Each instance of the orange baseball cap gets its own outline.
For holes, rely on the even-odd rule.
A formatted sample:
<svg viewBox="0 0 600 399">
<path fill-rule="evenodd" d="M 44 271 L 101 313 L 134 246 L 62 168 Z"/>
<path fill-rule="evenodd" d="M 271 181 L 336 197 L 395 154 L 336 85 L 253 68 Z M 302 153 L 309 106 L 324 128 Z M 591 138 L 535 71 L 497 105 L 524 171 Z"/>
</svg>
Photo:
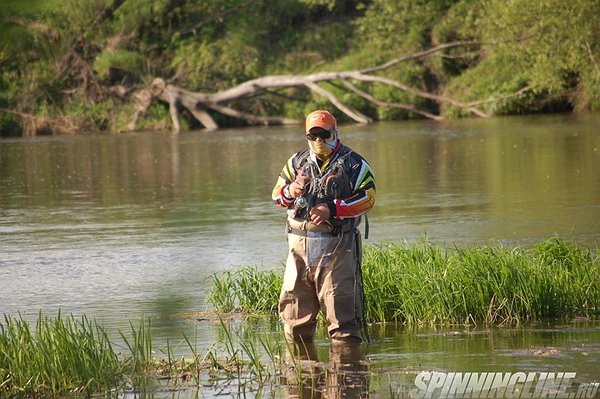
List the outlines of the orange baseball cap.
<svg viewBox="0 0 600 399">
<path fill-rule="evenodd" d="M 316 110 L 307 115 L 306 120 L 306 133 L 308 133 L 311 128 L 318 127 L 330 131 L 337 127 L 337 123 L 335 118 L 329 111 L 325 110 Z"/>
</svg>

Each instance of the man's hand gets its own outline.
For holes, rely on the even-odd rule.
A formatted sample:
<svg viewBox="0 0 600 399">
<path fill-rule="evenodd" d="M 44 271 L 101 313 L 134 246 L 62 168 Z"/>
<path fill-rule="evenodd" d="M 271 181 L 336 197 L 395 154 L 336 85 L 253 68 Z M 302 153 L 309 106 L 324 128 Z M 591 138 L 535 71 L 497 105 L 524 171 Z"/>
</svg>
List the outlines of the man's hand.
<svg viewBox="0 0 600 399">
<path fill-rule="evenodd" d="M 289 193 L 292 198 L 297 198 L 301 197 L 304 193 L 305 189 L 305 186 L 299 182 L 297 181 L 293 181 L 289 186 Z"/>
<path fill-rule="evenodd" d="M 310 217 L 312 222 L 316 224 L 320 224 L 329 220 L 330 215 L 330 211 L 328 205 L 324 203 L 320 203 L 311 208 L 310 213 Z"/>
<path fill-rule="evenodd" d="M 311 179 L 310 174 L 306 172 L 302 169 L 297 171 L 295 181 L 290 184 L 288 188 L 289 188 L 289 192 L 292 198 L 298 198 L 304 195 L 304 193 L 309 184 Z"/>
</svg>

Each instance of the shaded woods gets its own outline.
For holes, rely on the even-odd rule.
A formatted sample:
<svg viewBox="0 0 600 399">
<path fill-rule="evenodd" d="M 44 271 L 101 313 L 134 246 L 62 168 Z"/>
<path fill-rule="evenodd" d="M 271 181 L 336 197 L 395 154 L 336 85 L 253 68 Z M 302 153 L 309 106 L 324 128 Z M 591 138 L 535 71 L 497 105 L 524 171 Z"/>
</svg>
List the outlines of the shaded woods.
<svg viewBox="0 0 600 399">
<path fill-rule="evenodd" d="M 75 1 L 7 0 L 0 11 L 0 134 L 4 136 L 163 129 L 174 130 L 260 124 L 296 124 L 307 111 L 318 107 L 336 108 L 341 120 L 361 122 L 422 118 L 441 119 L 453 117 L 596 110 L 600 107 L 600 0 L 576 0 L 567 4 L 557 0 L 543 2 L 487 0 L 413 0 L 402 2 L 387 0 L 360 1 L 346 0 L 217 0 L 209 2 L 182 0 L 93 0 Z"/>
</svg>

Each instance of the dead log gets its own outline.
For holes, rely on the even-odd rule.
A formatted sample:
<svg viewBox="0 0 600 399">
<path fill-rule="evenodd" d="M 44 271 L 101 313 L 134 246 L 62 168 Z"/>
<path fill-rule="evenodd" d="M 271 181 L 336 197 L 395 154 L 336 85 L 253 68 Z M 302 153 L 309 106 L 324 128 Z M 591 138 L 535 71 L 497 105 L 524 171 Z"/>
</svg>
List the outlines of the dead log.
<svg viewBox="0 0 600 399">
<path fill-rule="evenodd" d="M 453 98 L 425 91 L 385 77 L 375 75 L 375 73 L 385 70 L 405 61 L 425 57 L 440 51 L 459 46 L 474 46 L 484 44 L 480 42 L 456 42 L 443 44 L 421 52 L 391 60 L 381 65 L 360 70 L 332 72 L 322 72 L 306 75 L 280 75 L 266 76 L 251 80 L 221 92 L 213 93 L 193 92 L 167 82 L 161 78 L 156 78 L 149 88 L 140 89 L 134 96 L 138 105 L 128 128 L 135 129 L 135 123 L 154 98 L 168 104 L 174 133 L 182 130 L 180 122 L 182 111 L 186 110 L 207 129 L 212 130 L 220 128 L 208 111 L 216 112 L 243 120 L 250 124 L 281 125 L 298 124 L 303 121 L 277 116 L 259 116 L 235 109 L 231 104 L 236 101 L 267 94 L 269 90 L 294 87 L 303 87 L 326 99 L 343 114 L 358 123 L 371 123 L 370 119 L 358 111 L 346 105 L 333 93 L 323 87 L 320 83 L 327 82 L 333 83 L 339 82 L 350 92 L 361 97 L 375 105 L 403 109 L 434 120 L 441 120 L 444 116 L 434 114 L 413 104 L 394 103 L 380 100 L 369 93 L 356 87 L 352 81 L 382 84 L 440 104 L 447 104 L 464 109 L 479 117 L 489 117 L 489 115 L 477 106 L 515 95 L 520 95 L 523 89 L 517 93 L 508 96 L 476 102 L 465 103 Z"/>
</svg>

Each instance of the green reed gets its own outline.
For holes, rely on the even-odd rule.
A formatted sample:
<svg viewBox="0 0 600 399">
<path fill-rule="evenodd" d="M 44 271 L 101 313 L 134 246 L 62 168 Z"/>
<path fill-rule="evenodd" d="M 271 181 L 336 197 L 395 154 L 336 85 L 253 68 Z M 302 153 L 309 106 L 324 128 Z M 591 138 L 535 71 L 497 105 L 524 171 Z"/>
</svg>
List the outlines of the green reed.
<svg viewBox="0 0 600 399">
<path fill-rule="evenodd" d="M 130 353 L 124 355 L 115 351 L 114 347 L 105 331 L 100 325 L 84 316 L 77 318 L 72 315 L 64 317 L 59 313 L 56 318 L 47 317 L 39 313 L 34 329 L 23 317 L 4 316 L 4 322 L 0 324 L 0 397 L 54 397 L 68 394 L 72 396 L 86 396 L 98 392 L 106 392 L 122 389 L 135 389 L 141 387 L 145 382 L 143 378 L 155 364 L 152 354 L 149 324 L 142 323 L 136 328 L 132 323 L 129 339 L 125 334 L 120 333 Z"/>
<path fill-rule="evenodd" d="M 515 324 L 547 318 L 599 315 L 600 311 L 600 262 L 598 252 L 558 238 L 552 238 L 528 248 L 504 246 L 500 244 L 456 247 L 449 248 L 426 241 L 414 243 L 391 243 L 365 246 L 362 269 L 365 295 L 365 315 L 368 322 L 400 322 L 408 324 L 475 324 L 480 323 L 494 325 Z M 246 267 L 214 276 L 214 283 L 209 300 L 218 311 L 275 312 L 280 287 L 282 271 L 260 271 L 256 268 Z M 229 298 L 226 307 L 216 298 Z"/>
<path fill-rule="evenodd" d="M 282 284 L 282 274 L 276 271 L 268 270 L 260 270 L 255 266 L 245 266 L 233 271 L 227 271 L 211 276 L 213 285 L 208 297 L 208 301 L 218 310 L 222 312 L 231 312 L 235 310 L 264 313 L 276 312 L 280 288 Z"/>
<path fill-rule="evenodd" d="M 27 320 L 4 315 L 4 323 L 0 324 L 0 397 L 58 395 L 67 392 L 78 392 L 84 393 L 112 390 L 123 382 L 124 369 L 105 332 L 101 327 L 84 317 L 59 317 L 52 319 L 39 315 L 35 329 L 31 329 Z"/>
<path fill-rule="evenodd" d="M 366 307 L 366 317 L 370 322 L 387 321 L 399 321 L 409 323 L 453 324 L 457 323 L 514 324 L 548 318 L 596 315 L 600 313 L 600 258 L 591 250 L 557 238 L 552 238 L 527 249 L 516 247 L 511 248 L 500 245 L 446 248 L 427 242 L 412 244 L 388 244 L 377 247 L 369 247 L 365 254 L 363 270 L 367 300 Z"/>
<path fill-rule="evenodd" d="M 257 334 L 247 337 L 221 320 L 220 328 L 224 337 L 217 342 L 202 355 L 196 350 L 196 343 L 184 334 L 183 339 L 190 349 L 192 357 L 176 359 L 169 343 L 166 349 L 156 350 L 152 345 L 152 335 L 149 321 L 143 321 L 137 326 L 130 322 L 129 334 L 119 333 L 127 350 L 126 354 L 117 353 L 106 332 L 95 322 L 84 317 L 78 318 L 73 316 L 50 318 L 40 313 L 34 329 L 23 317 L 4 316 L 4 322 L 0 324 L 0 398 L 53 397 L 88 397 L 92 395 L 113 395 L 119 392 L 150 392 L 165 381 L 174 387 L 190 385 L 201 386 L 235 383 L 242 390 L 256 389 L 279 375 L 285 347 L 277 340 L 268 335 L 262 336 Z M 161 351 L 165 356 L 156 356 Z"/>
<path fill-rule="evenodd" d="M 129 369 L 135 373 L 141 374 L 145 374 L 151 365 L 153 357 L 152 338 L 150 331 L 150 320 L 145 320 L 137 326 L 130 322 L 130 339 L 121 331 L 118 332 L 129 350 L 130 356 L 126 359 L 126 363 Z"/>
</svg>

